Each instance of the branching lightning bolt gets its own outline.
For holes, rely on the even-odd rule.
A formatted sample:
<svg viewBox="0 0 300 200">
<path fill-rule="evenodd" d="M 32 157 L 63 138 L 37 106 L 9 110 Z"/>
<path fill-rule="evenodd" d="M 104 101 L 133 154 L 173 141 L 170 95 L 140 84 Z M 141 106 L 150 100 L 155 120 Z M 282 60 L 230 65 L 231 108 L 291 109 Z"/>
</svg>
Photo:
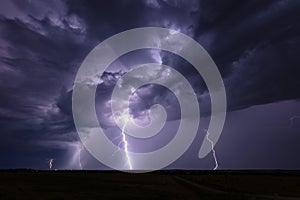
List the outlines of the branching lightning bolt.
<svg viewBox="0 0 300 200">
<path fill-rule="evenodd" d="M 211 145 L 211 149 L 212 151 L 215 164 L 215 167 L 212 169 L 215 170 L 219 167 L 218 161 L 216 156 L 216 152 L 214 148 L 214 143 L 209 137 L 209 132 L 205 129 L 203 130 L 207 133 L 206 136 L 207 141 L 209 141 Z"/>
</svg>

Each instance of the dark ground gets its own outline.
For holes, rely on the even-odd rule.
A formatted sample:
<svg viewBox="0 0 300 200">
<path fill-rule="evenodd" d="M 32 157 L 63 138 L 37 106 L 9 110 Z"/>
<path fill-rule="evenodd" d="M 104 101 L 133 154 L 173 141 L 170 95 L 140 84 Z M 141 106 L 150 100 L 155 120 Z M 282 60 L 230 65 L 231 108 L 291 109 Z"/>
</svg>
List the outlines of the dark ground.
<svg viewBox="0 0 300 200">
<path fill-rule="evenodd" d="M 124 199 L 178 199 L 182 200 L 195 199 L 207 199 L 211 200 L 218 199 L 228 199 L 232 200 L 239 199 L 243 200 L 248 199 L 256 200 L 273 199 L 278 199 L 289 200 L 300 199 L 300 171 L 162 171 L 147 173 L 136 174 L 110 171 L 47 171 L 25 170 L 5 170 L 0 172 L 0 200 L 9 199 L 70 199 L 74 200 L 79 199 Z"/>
</svg>

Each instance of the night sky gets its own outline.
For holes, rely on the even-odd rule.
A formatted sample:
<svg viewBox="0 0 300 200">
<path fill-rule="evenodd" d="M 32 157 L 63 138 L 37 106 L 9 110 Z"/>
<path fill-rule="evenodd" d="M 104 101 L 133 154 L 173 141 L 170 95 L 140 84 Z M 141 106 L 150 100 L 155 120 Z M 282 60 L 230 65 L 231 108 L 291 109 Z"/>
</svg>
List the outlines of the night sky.
<svg viewBox="0 0 300 200">
<path fill-rule="evenodd" d="M 300 169 L 300 91 L 300 0 L 253 0 L 249 1 L 233 0 L 222 1 L 212 0 L 189 1 L 181 0 L 119 0 L 107 1 L 55 0 L 49 1 L 19 0 L 0 0 L 0 168 L 24 168 L 49 169 L 49 160 L 53 159 L 53 169 L 108 169 L 89 154 L 84 148 L 78 136 L 74 125 L 72 113 L 72 89 L 77 71 L 85 58 L 94 47 L 109 37 L 129 29 L 143 27 L 163 27 L 182 32 L 193 38 L 202 45 L 214 60 L 222 76 L 227 94 L 228 113 L 223 131 L 219 140 L 215 147 L 219 169 Z M 195 141 L 185 154 L 167 168 L 192 169 L 213 169 L 215 165 L 212 153 L 199 160 L 198 155 L 210 117 L 210 98 L 204 81 L 188 62 L 178 56 L 168 52 L 149 49 L 134 51 L 124 55 L 114 62 L 100 78 L 96 96 L 96 108 L 99 122 L 108 137 L 113 140 L 121 132 L 111 116 L 110 100 L 113 88 L 120 77 L 138 65 L 150 62 L 162 63 L 171 66 L 184 75 L 193 87 L 200 103 L 201 115 L 200 127 Z M 162 147 L 173 137 L 172 133 L 178 126 L 180 111 L 178 101 L 172 92 L 161 86 L 148 84 L 139 89 L 131 99 L 130 103 L 131 113 L 141 123 L 148 123 L 147 112 L 154 103 L 165 105 L 168 115 L 166 126 L 158 136 L 142 142 L 129 137 L 129 150 L 135 152 L 146 152 Z"/>
</svg>

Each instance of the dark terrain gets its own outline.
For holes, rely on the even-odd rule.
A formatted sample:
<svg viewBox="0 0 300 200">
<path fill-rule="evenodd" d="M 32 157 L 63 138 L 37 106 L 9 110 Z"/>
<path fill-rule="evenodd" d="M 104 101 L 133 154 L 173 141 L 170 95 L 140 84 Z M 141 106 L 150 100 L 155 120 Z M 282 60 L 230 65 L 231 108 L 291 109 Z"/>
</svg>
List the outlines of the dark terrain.
<svg viewBox="0 0 300 200">
<path fill-rule="evenodd" d="M 239 199 L 243 200 L 248 199 L 257 200 L 278 199 L 289 200 L 300 199 L 300 171 L 179 171 L 175 170 L 169 171 L 160 171 L 149 173 L 142 173 L 138 174 L 109 171 L 47 171 L 25 170 L 2 170 L 0 173 L 0 200 L 9 199 L 70 199 L 74 200 L 79 199 L 132 199 L 181 199 L 185 200 L 192 199 L 228 199 L 232 200 Z"/>
</svg>

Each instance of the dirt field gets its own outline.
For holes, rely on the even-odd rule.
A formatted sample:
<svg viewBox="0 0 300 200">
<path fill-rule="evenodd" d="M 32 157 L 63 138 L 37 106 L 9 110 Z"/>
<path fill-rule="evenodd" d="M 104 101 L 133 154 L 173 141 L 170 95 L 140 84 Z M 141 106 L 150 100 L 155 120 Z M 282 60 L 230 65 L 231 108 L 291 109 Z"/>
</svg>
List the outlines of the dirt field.
<svg viewBox="0 0 300 200">
<path fill-rule="evenodd" d="M 10 171 L 0 171 L 0 199 L 37 199 L 41 200 L 46 199 L 85 199 L 87 200 L 94 199 L 172 199 L 188 200 L 189 199 L 207 199 L 211 200 L 218 199 L 228 199 L 232 200 L 239 199 L 243 200 L 248 199 L 278 199 L 289 200 L 300 199 L 300 171 L 212 171 L 163 171 L 151 173 L 140 174 L 136 174 L 106 171 L 45 171 L 23 170 L 14 170 Z"/>
</svg>

